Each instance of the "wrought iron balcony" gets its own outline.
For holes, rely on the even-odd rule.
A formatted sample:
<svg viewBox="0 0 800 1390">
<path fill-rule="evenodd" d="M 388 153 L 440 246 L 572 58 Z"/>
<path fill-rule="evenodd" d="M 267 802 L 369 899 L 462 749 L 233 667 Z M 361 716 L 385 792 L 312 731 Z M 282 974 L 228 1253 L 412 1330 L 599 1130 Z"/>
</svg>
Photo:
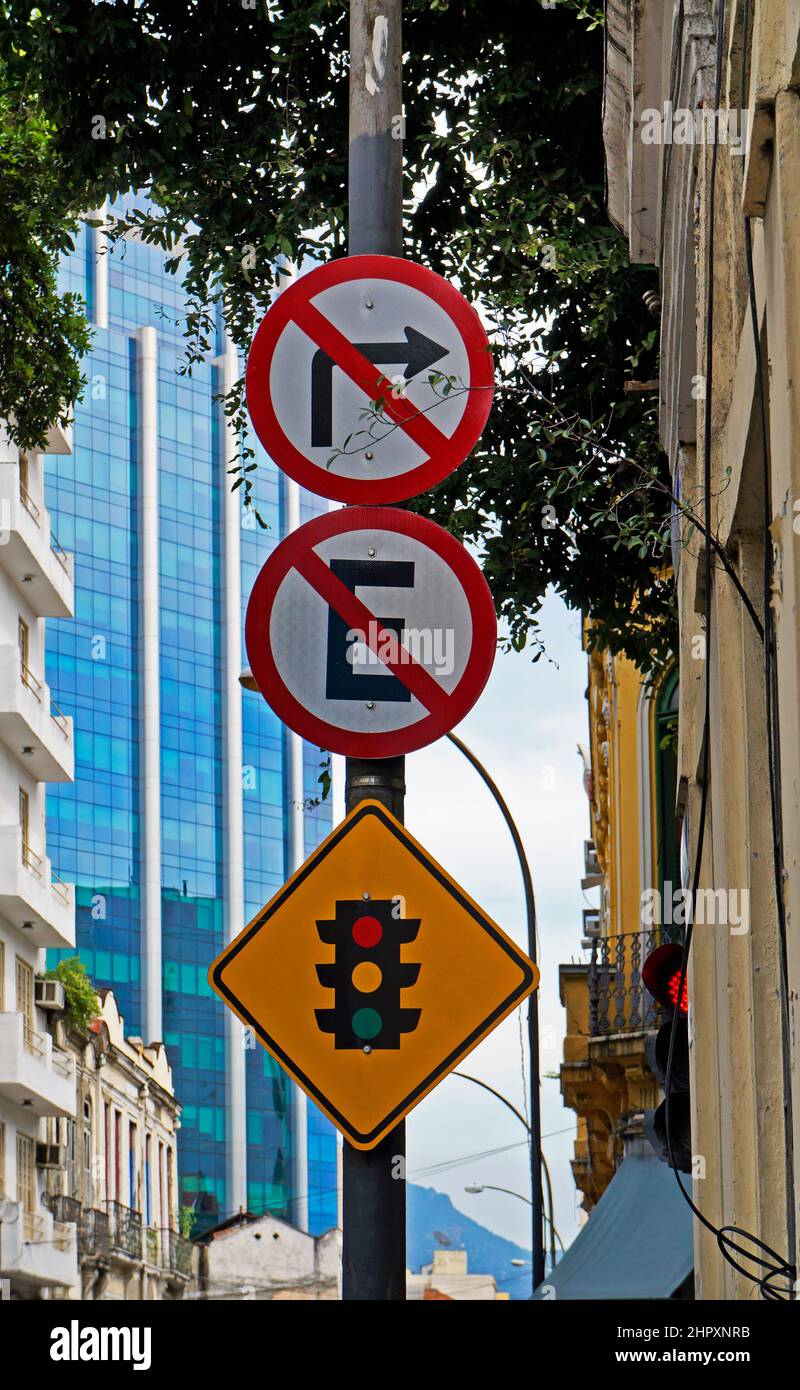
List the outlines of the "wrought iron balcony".
<svg viewBox="0 0 800 1390">
<path fill-rule="evenodd" d="M 78 1230 L 79 1250 L 82 1257 L 94 1256 L 102 1258 L 108 1256 L 111 1245 L 109 1216 L 104 1212 L 96 1208 L 85 1208 L 82 1217 Z"/>
<path fill-rule="evenodd" d="M 142 1221 L 141 1214 L 116 1201 L 109 1200 L 106 1204 L 109 1217 L 109 1235 L 111 1248 L 135 1259 L 141 1259 L 143 1254 L 142 1237 Z"/>
<path fill-rule="evenodd" d="M 51 1212 L 56 1223 L 80 1225 L 82 1219 L 83 1206 L 77 1198 L 62 1194 L 45 1194 L 42 1199 L 43 1203 Z"/>
<path fill-rule="evenodd" d="M 186 1239 L 174 1230 L 162 1228 L 160 1232 L 160 1246 L 162 1267 L 187 1278 L 191 1276 L 192 1268 L 192 1243 Z"/>
<path fill-rule="evenodd" d="M 662 942 L 663 936 L 658 928 L 654 927 L 631 933 L 599 937 L 591 943 L 589 966 L 589 1034 L 592 1038 L 639 1033 L 657 1029 L 666 1017 L 642 983 L 641 968 L 651 951 Z"/>
</svg>

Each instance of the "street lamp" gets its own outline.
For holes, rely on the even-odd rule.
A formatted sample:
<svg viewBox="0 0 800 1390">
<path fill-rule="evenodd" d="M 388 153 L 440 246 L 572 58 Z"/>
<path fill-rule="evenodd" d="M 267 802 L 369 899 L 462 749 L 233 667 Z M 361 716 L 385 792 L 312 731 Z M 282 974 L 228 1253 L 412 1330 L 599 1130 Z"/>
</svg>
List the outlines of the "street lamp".
<svg viewBox="0 0 800 1390">
<path fill-rule="evenodd" d="M 500 1192 L 517 1197 L 528 1205 L 533 1206 L 531 1199 L 524 1195 L 513 1190 L 502 1187 L 489 1184 L 473 1184 L 465 1187 L 465 1192 L 475 1195 L 480 1194 L 487 1190 Z"/>
<path fill-rule="evenodd" d="M 487 1190 L 500 1192 L 517 1197 L 528 1205 L 532 1206 L 531 1200 L 523 1194 L 507 1188 L 488 1184 L 481 1184 L 475 1183 L 465 1187 L 465 1192 L 475 1196 Z M 553 1220 L 544 1213 L 544 1221 L 550 1226 L 551 1240 L 551 1270 L 555 1268 L 556 1261 L 555 1246 L 556 1239 L 564 1251 L 563 1243 L 555 1228 Z M 522 1268 L 527 1268 L 532 1262 L 516 1258 L 511 1260 L 512 1265 Z"/>
<path fill-rule="evenodd" d="M 530 1122 L 532 1214 L 532 1283 L 534 1291 L 545 1279 L 544 1220 L 544 1200 L 542 1180 L 542 1158 L 538 1008 L 538 990 L 528 997 L 528 1033 L 530 1068 Z M 473 752 L 451 731 L 446 736 L 467 759 L 478 773 L 491 793 L 505 821 L 512 838 L 517 855 L 522 877 L 526 909 L 528 954 L 533 963 L 537 962 L 536 913 L 532 876 L 520 833 L 505 801 L 494 780 Z"/>
<path fill-rule="evenodd" d="M 549 1217 L 543 1209 L 542 1214 L 543 1221 L 550 1226 L 550 1240 L 551 1268 L 555 1268 L 556 1260 L 555 1240 L 560 1238 L 557 1234 L 554 1223 L 554 1206 L 552 1185 L 549 1170 L 543 1149 L 540 1154 L 541 1168 L 547 1185 Z M 531 1127 L 523 1115 L 507 1098 L 488 1083 L 472 1075 L 459 1071 L 454 1071 L 451 1075 L 467 1080 L 485 1090 L 503 1103 L 514 1115 L 524 1127 L 530 1139 L 532 1132 Z"/>
</svg>

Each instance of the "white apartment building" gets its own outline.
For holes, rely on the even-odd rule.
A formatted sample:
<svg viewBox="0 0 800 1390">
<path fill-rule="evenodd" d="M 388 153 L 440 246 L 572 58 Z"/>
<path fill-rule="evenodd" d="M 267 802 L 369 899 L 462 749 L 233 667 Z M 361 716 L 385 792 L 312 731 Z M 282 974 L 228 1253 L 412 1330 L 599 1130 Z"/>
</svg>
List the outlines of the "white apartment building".
<svg viewBox="0 0 800 1390">
<path fill-rule="evenodd" d="M 73 780 L 73 724 L 54 704 L 44 680 L 45 618 L 73 616 L 73 561 L 57 545 L 44 504 L 43 455 L 21 453 L 0 428 L 0 1298 L 28 1299 L 68 1295 L 78 1281 L 76 1227 L 56 1220 L 42 1201 L 47 1161 L 46 1120 L 74 1117 L 76 1101 L 76 1059 L 53 1043 L 41 1004 L 45 948 L 75 947 L 74 890 L 55 875 L 46 853 L 45 782 Z M 56 426 L 48 439 L 47 452 L 70 453 L 69 435 Z"/>
</svg>

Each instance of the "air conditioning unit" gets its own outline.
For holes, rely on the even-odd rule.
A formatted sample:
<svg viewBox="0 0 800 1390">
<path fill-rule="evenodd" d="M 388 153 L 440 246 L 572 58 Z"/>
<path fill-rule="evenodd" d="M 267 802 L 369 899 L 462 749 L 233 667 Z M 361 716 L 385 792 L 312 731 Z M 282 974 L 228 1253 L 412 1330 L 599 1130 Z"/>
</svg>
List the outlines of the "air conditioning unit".
<svg viewBox="0 0 800 1390">
<path fill-rule="evenodd" d="M 584 841 L 584 877 L 580 883 L 584 891 L 602 885 L 602 871 L 598 860 L 595 846 L 592 840 Z"/>
<path fill-rule="evenodd" d="M 601 933 L 600 916 L 599 909 L 584 909 L 583 914 L 583 934 L 585 938 L 594 939 L 599 938 Z"/>
<path fill-rule="evenodd" d="M 66 1167 L 66 1146 L 57 1143 L 37 1142 L 36 1149 L 36 1166 L 43 1169 L 62 1169 Z"/>
<path fill-rule="evenodd" d="M 47 1010 L 58 1010 L 63 1011 L 65 1007 L 65 992 L 63 983 L 57 979 L 37 978 L 35 982 L 35 1002 L 38 1007 Z"/>
</svg>

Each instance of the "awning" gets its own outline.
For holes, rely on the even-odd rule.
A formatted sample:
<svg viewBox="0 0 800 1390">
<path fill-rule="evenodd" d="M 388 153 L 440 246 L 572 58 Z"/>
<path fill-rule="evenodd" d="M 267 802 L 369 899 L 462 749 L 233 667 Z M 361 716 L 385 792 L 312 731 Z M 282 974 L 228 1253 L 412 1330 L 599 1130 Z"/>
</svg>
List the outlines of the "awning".
<svg viewBox="0 0 800 1390">
<path fill-rule="evenodd" d="M 678 1189 L 673 1171 L 653 1154 L 633 1154 L 625 1159 L 579 1234 L 533 1297 L 542 1300 L 553 1297 L 570 1300 L 634 1300 L 671 1298 L 690 1275 L 693 1265 L 692 1212 Z"/>
</svg>

